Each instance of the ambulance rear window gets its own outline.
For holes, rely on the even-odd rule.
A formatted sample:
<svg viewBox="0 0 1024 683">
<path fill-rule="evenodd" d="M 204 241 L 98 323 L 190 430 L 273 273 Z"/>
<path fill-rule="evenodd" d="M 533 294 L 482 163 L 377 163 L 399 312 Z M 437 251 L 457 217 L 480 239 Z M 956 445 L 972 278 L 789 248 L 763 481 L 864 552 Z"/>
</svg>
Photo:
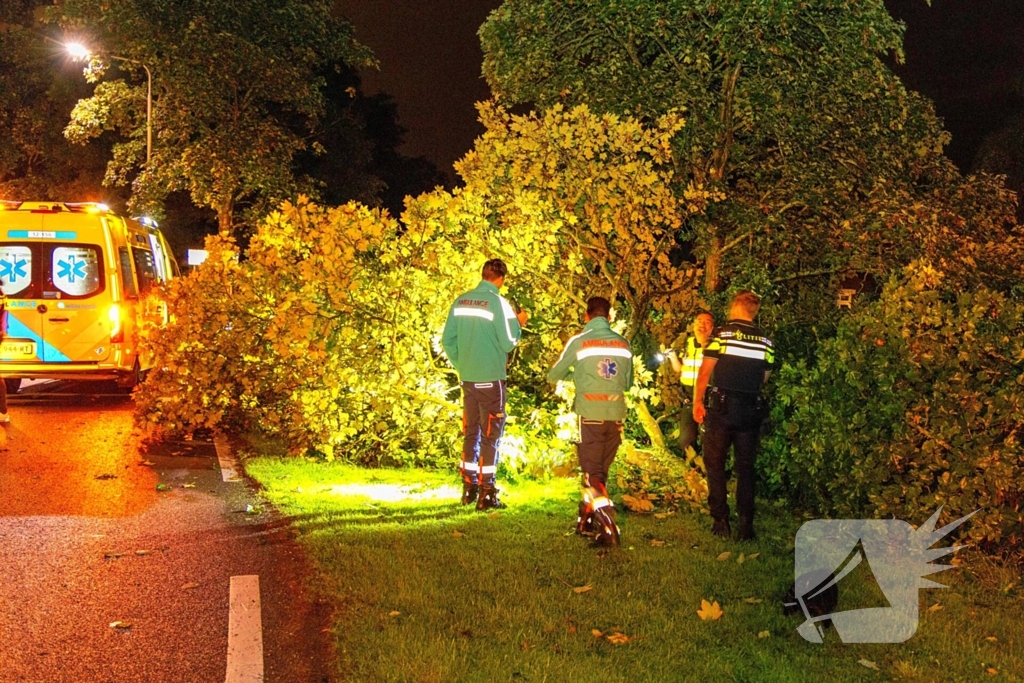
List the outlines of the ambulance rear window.
<svg viewBox="0 0 1024 683">
<path fill-rule="evenodd" d="M 60 294 L 60 298 L 73 298 L 88 297 L 101 291 L 104 287 L 101 251 L 96 245 L 63 244 L 43 247 L 52 249 L 48 263 L 50 267 L 47 280 Z M 49 298 L 50 292 L 45 292 L 43 296 Z"/>
<path fill-rule="evenodd" d="M 6 297 L 19 298 L 30 298 L 32 294 L 33 276 L 33 251 L 31 247 L 24 245 L 2 244 L 0 248 L 0 289 Z"/>
</svg>

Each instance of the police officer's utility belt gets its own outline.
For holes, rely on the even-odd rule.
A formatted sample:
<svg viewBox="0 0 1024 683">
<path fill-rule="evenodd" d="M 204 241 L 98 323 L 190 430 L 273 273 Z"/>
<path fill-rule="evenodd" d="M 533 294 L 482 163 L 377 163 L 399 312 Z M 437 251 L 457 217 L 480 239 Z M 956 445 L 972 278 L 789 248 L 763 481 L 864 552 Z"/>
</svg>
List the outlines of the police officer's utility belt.
<svg viewBox="0 0 1024 683">
<path fill-rule="evenodd" d="M 710 387 L 705 394 L 704 403 L 706 408 L 713 412 L 724 412 L 737 409 L 753 409 L 759 412 L 767 411 L 767 401 L 759 394 L 725 389 L 718 387 Z"/>
</svg>

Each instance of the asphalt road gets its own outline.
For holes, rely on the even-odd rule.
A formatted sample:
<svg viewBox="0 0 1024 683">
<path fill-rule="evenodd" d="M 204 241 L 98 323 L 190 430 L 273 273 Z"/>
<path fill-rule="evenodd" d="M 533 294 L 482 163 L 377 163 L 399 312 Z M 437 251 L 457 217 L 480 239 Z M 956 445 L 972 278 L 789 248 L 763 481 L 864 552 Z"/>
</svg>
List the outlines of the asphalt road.
<svg viewBox="0 0 1024 683">
<path fill-rule="evenodd" d="M 28 387 L 10 400 L 11 423 L 0 436 L 0 491 L 0 683 L 124 683 L 138 681 L 165 683 L 222 683 L 226 676 L 230 576 L 258 574 L 261 589 L 265 682 L 320 683 L 330 680 L 329 607 L 309 597 L 307 566 L 286 523 L 259 501 L 250 483 L 223 483 L 212 443 L 201 441 L 170 443 L 141 453 L 132 435 L 132 400 L 112 387 L 79 382 L 54 382 Z M 258 506 L 258 514 L 246 513 L 247 504 Z M 130 627 L 111 627 L 117 621 Z"/>
</svg>

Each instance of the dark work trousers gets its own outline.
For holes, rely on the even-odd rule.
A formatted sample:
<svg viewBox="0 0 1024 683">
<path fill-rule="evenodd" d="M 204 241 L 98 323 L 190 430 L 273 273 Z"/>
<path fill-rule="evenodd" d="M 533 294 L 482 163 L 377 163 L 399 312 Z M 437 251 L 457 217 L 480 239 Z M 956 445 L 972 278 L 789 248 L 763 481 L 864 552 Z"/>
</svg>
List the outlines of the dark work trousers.
<svg viewBox="0 0 1024 683">
<path fill-rule="evenodd" d="M 464 408 L 463 413 L 464 442 L 461 471 L 464 482 L 468 484 L 479 484 L 486 487 L 493 487 L 498 463 L 497 451 L 506 420 L 505 407 L 505 380 L 490 382 L 462 382 Z"/>
<path fill-rule="evenodd" d="M 687 446 L 691 446 L 696 449 L 697 445 L 698 430 L 698 426 L 693 417 L 693 386 L 682 385 L 684 394 L 681 410 L 679 422 L 681 455 L 685 458 Z"/>
<path fill-rule="evenodd" d="M 734 469 L 737 480 L 737 512 L 740 517 L 752 522 L 755 510 L 754 465 L 760 438 L 761 415 L 758 406 L 756 395 L 739 393 L 726 393 L 709 390 L 703 440 L 703 454 L 709 488 L 708 503 L 712 518 L 716 520 L 728 520 L 727 483 L 725 468 L 730 446 L 734 448 Z"/>
<path fill-rule="evenodd" d="M 590 420 L 581 418 L 580 423 L 581 440 L 578 446 L 578 454 L 582 472 L 589 477 L 590 484 L 599 483 L 605 486 L 609 469 L 614 459 L 622 439 L 623 422 L 617 421 L 606 421 Z"/>
</svg>

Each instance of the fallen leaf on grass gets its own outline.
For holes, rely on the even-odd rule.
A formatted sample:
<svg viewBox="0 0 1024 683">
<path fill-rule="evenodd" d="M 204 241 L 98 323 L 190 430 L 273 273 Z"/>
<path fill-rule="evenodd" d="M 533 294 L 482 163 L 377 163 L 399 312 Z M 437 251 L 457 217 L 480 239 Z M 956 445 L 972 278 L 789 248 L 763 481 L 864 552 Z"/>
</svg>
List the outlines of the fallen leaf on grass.
<svg viewBox="0 0 1024 683">
<path fill-rule="evenodd" d="M 135 553 L 136 555 L 143 556 L 149 554 L 150 550 L 136 550 Z"/>
<path fill-rule="evenodd" d="M 706 600 L 702 598 L 701 605 L 701 609 L 697 610 L 697 613 L 701 620 L 718 620 L 723 616 L 724 612 L 717 601 L 710 603 Z"/>
<path fill-rule="evenodd" d="M 596 638 L 600 638 L 604 635 L 600 630 L 596 629 L 592 629 L 592 635 Z"/>
<path fill-rule="evenodd" d="M 181 586 L 182 591 L 183 590 L 189 590 L 193 589 L 198 588 L 200 584 L 198 583 L 187 583 Z"/>
<path fill-rule="evenodd" d="M 464 533 L 457 530 L 453 531 L 453 536 L 456 537 L 464 537 L 465 535 Z"/>
<path fill-rule="evenodd" d="M 400 611 L 394 610 L 390 612 L 389 611 L 388 616 L 393 617 L 399 616 L 401 614 Z"/>
<path fill-rule="evenodd" d="M 998 638 L 994 636 L 990 636 L 985 638 L 986 641 L 993 642 L 993 643 L 998 641 Z"/>
<path fill-rule="evenodd" d="M 654 547 L 660 547 L 664 546 L 666 542 L 662 540 L 650 540 L 650 545 Z"/>
<path fill-rule="evenodd" d="M 936 603 L 929 607 L 927 611 L 930 613 L 932 613 L 940 610 L 944 608 L 943 607 L 940 603 Z"/>
<path fill-rule="evenodd" d="M 725 551 L 717 556 L 716 560 L 722 562 L 729 559 L 732 555 L 731 551 Z"/>
<path fill-rule="evenodd" d="M 618 633 L 612 633 L 607 636 L 607 640 L 612 643 L 617 645 L 622 644 L 628 643 L 630 639 L 626 634 Z"/>
<path fill-rule="evenodd" d="M 760 639 L 764 639 L 770 637 L 770 632 L 766 630 L 758 632 L 758 638 Z"/>
<path fill-rule="evenodd" d="M 991 675 L 996 675 L 999 673 L 998 669 L 990 667 L 986 669 L 986 672 Z"/>
<path fill-rule="evenodd" d="M 185 483 L 184 485 L 183 483 L 183 488 L 194 488 L 197 486 L 193 483 Z"/>
<path fill-rule="evenodd" d="M 158 483 L 155 487 L 157 491 L 167 491 L 171 489 L 172 488 L 168 485 L 163 483 Z"/>
<path fill-rule="evenodd" d="M 657 513 L 653 516 L 657 519 L 664 519 L 675 514 L 675 512 L 673 511 L 667 511 L 669 512 Z"/>
<path fill-rule="evenodd" d="M 627 494 L 622 496 L 622 500 L 625 506 L 631 511 L 641 513 L 653 510 L 653 504 L 648 498 L 638 498 Z"/>
<path fill-rule="evenodd" d="M 126 630 L 131 628 L 131 624 L 129 622 L 119 621 L 114 621 L 109 624 L 110 628 Z"/>
<path fill-rule="evenodd" d="M 746 561 L 746 557 L 742 552 L 737 559 L 737 564 L 742 564 Z"/>
<path fill-rule="evenodd" d="M 744 598 L 744 602 L 750 604 L 758 604 L 763 603 L 763 599 L 760 599 L 752 597 L 747 597 L 749 598 Z"/>
<path fill-rule="evenodd" d="M 858 663 L 867 668 L 875 670 L 879 670 L 879 668 L 875 662 L 869 660 L 863 659 L 859 659 Z"/>
<path fill-rule="evenodd" d="M 574 593 L 580 594 L 591 591 L 593 587 L 590 583 L 582 586 L 574 587 L 573 588 Z"/>
<path fill-rule="evenodd" d="M 748 561 L 753 560 L 759 557 L 760 553 L 759 552 L 757 553 L 753 553 L 747 556 L 746 559 Z"/>
</svg>

